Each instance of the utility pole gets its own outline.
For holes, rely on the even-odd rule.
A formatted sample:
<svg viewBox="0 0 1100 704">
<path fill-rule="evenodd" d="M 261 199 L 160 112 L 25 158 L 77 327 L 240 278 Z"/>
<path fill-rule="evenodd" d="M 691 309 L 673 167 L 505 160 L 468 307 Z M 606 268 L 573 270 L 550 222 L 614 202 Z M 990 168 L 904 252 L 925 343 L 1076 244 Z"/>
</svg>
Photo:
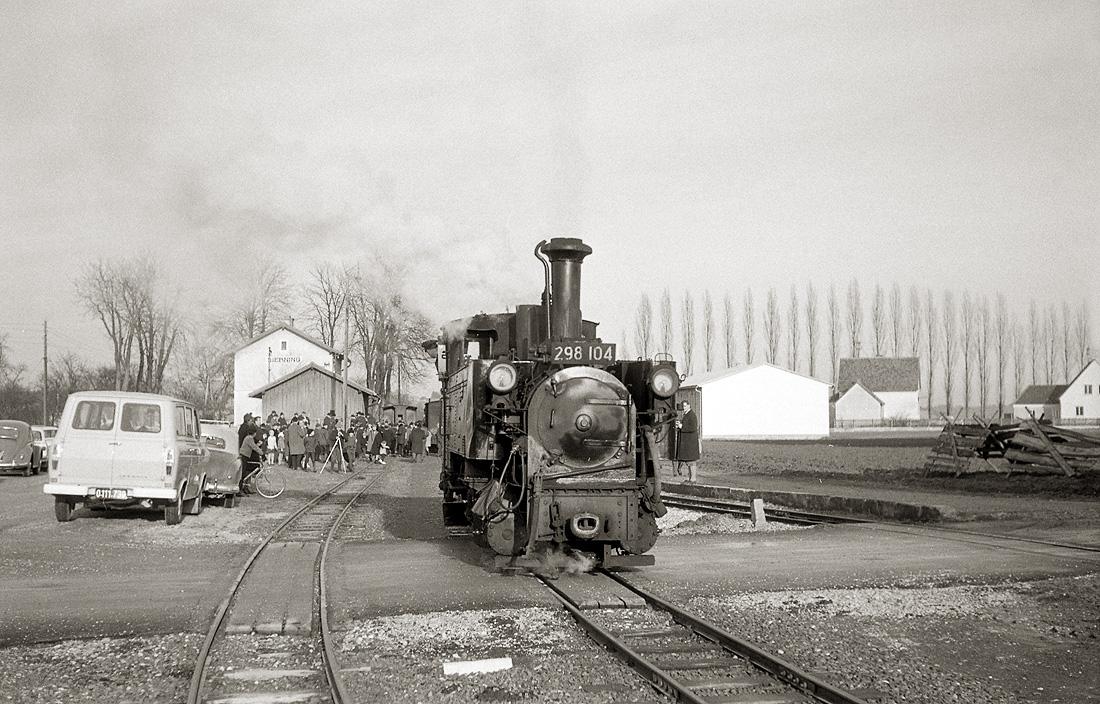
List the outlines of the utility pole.
<svg viewBox="0 0 1100 704">
<path fill-rule="evenodd" d="M 48 366 L 48 336 L 47 322 L 45 319 L 43 322 L 43 390 L 42 395 L 42 425 L 49 425 L 47 413 Z"/>
<path fill-rule="evenodd" d="M 343 397 L 342 406 L 343 404 L 343 412 L 342 416 L 345 429 L 348 428 L 348 368 L 350 361 L 348 356 L 349 342 L 349 316 L 345 307 L 344 352 L 344 358 L 342 367 Z"/>
</svg>

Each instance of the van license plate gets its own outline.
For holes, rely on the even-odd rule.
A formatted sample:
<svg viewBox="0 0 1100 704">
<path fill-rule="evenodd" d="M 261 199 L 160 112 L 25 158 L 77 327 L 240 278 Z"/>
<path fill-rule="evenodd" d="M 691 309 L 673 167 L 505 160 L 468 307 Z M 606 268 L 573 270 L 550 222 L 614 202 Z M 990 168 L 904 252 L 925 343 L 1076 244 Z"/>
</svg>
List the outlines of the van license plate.
<svg viewBox="0 0 1100 704">
<path fill-rule="evenodd" d="M 102 499 L 128 499 L 128 492 L 124 489 L 95 489 L 94 494 L 95 498 Z"/>
</svg>

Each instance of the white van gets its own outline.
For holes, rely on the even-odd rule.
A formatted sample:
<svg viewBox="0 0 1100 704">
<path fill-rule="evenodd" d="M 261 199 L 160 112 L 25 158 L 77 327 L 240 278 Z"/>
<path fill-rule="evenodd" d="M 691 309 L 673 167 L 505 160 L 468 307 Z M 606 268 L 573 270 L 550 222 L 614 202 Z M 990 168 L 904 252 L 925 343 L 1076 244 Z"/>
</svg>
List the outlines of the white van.
<svg viewBox="0 0 1100 704">
<path fill-rule="evenodd" d="M 112 391 L 73 393 L 68 397 L 49 464 L 49 477 L 43 492 L 55 496 L 55 514 L 58 521 L 70 521 L 77 503 L 95 507 L 122 506 L 136 508 L 163 509 L 165 521 L 170 525 L 179 523 L 185 514 L 200 514 L 203 508 L 203 496 L 210 455 L 201 437 L 199 420 L 195 408 L 187 402 L 161 395 Z"/>
</svg>

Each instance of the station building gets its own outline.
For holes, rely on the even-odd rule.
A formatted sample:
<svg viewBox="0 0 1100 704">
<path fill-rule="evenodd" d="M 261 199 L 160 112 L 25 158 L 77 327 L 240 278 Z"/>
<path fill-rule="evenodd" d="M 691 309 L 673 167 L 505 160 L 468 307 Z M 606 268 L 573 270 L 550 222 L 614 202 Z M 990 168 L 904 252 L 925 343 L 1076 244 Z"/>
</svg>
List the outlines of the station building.
<svg viewBox="0 0 1100 704">
<path fill-rule="evenodd" d="M 342 405 L 342 381 L 340 377 L 344 357 L 342 353 L 289 324 L 284 324 L 267 331 L 240 346 L 234 353 L 234 394 L 233 423 L 239 423 L 247 412 L 260 417 L 273 410 L 289 414 L 302 410 L 318 419 L 333 408 L 340 414 Z M 349 412 L 364 410 L 374 392 L 349 382 Z M 331 387 L 334 379 L 341 385 L 340 393 L 334 396 Z M 363 409 L 352 403 L 356 394 L 362 399 Z"/>
</svg>

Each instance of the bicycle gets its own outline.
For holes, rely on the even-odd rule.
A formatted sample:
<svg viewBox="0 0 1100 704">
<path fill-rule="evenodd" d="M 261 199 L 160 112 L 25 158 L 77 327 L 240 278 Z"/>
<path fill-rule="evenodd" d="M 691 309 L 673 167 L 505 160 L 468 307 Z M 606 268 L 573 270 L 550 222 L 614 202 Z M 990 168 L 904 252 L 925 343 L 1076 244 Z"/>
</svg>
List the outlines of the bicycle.
<svg viewBox="0 0 1100 704">
<path fill-rule="evenodd" d="M 260 465 L 246 476 L 242 482 L 266 498 L 275 498 L 282 494 L 286 487 L 286 477 L 276 469 L 274 465 L 269 465 L 265 460 L 261 459 Z"/>
</svg>

